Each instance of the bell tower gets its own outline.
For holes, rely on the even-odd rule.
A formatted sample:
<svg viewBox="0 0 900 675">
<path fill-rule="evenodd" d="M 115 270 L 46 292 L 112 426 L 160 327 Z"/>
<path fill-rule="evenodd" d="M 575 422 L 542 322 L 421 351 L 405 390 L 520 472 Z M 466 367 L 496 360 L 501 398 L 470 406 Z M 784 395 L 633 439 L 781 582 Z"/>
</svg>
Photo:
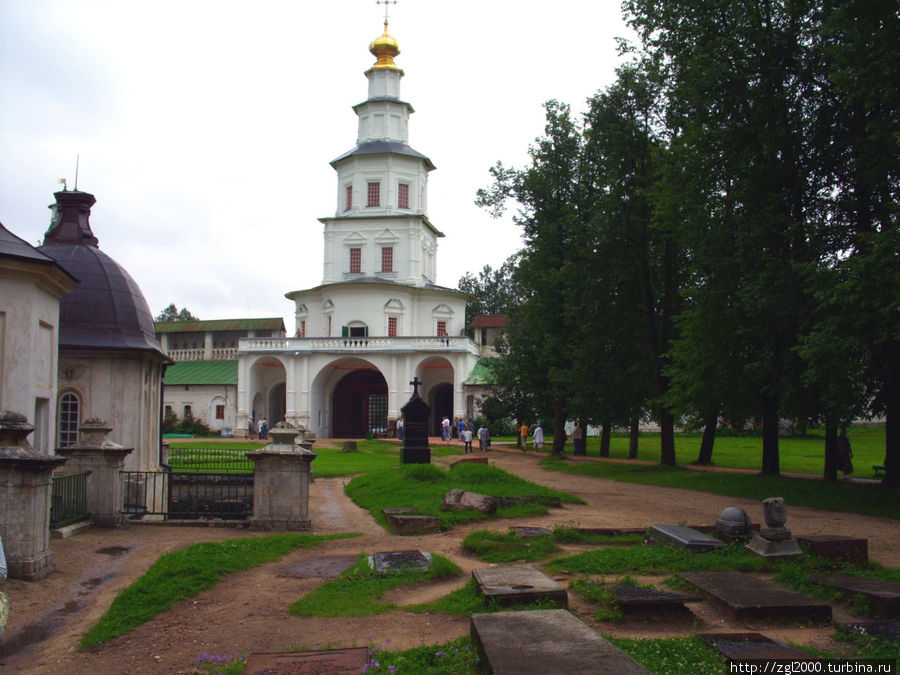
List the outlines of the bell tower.
<svg viewBox="0 0 900 675">
<path fill-rule="evenodd" d="M 330 163 L 338 175 L 335 216 L 320 219 L 324 226 L 324 264 L 323 285 L 347 281 L 387 281 L 420 287 L 432 285 L 436 276 L 437 239 L 444 236 L 427 218 L 427 174 L 435 168 L 430 159 L 408 145 L 409 119 L 415 109 L 400 98 L 400 82 L 405 73 L 393 61 L 400 53 L 399 43 L 388 33 L 388 22 L 385 18 L 383 34 L 372 41 L 368 49 L 377 60 L 365 73 L 368 83 L 368 99 L 352 107 L 358 118 L 356 146 Z"/>
</svg>

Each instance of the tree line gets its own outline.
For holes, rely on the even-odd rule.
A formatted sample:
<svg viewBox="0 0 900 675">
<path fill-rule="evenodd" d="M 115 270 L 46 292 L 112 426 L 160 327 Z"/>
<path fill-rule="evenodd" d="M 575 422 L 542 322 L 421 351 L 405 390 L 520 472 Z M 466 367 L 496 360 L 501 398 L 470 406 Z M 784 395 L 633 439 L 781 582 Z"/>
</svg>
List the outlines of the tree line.
<svg viewBox="0 0 900 675">
<path fill-rule="evenodd" d="M 779 474 L 778 429 L 782 417 L 825 426 L 825 478 L 836 479 L 838 429 L 857 417 L 883 416 L 886 421 L 885 483 L 900 485 L 900 235 L 897 224 L 900 156 L 898 105 L 900 22 L 894 4 L 857 0 L 625 0 L 622 8 L 639 44 L 619 44 L 624 59 L 614 82 L 587 101 L 587 112 L 576 118 L 566 103 L 547 102 L 545 133 L 532 144 L 525 168 L 492 167 L 492 184 L 478 192 L 476 202 L 499 217 L 511 201 L 519 205 L 513 220 L 523 229 L 524 248 L 500 268 L 461 278 L 459 288 L 480 297 L 479 302 L 511 317 L 497 368 L 499 393 L 518 414 L 553 420 L 554 452 L 562 452 L 563 424 L 568 418 L 602 426 L 608 451 L 608 430 L 651 415 L 661 427 L 661 464 L 675 464 L 674 429 L 677 422 L 705 429 L 698 462 L 710 462 L 717 420 L 760 420 L 763 438 L 762 473 Z"/>
</svg>

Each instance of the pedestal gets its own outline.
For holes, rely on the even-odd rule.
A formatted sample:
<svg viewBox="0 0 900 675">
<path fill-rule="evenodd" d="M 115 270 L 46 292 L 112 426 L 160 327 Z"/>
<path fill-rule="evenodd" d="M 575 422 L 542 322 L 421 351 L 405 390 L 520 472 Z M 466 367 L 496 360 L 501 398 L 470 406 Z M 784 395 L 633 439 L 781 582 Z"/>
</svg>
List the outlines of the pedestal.
<svg viewBox="0 0 900 675">
<path fill-rule="evenodd" d="M 253 515 L 249 522 L 251 528 L 266 530 L 308 530 L 311 526 L 308 505 L 311 463 L 318 454 L 284 445 L 270 445 L 260 450 L 248 452 L 246 456 L 254 462 L 254 498 Z"/>
<path fill-rule="evenodd" d="M 53 571 L 52 553 L 49 549 L 52 476 L 54 470 L 65 463 L 67 459 L 38 452 L 27 443 L 26 436 L 34 429 L 21 414 L 5 412 L 0 414 L 0 510 L 0 531 L 7 560 L 9 577 L 31 581 L 42 579 Z"/>
<path fill-rule="evenodd" d="M 93 524 L 105 527 L 115 527 L 124 523 L 123 502 L 123 488 L 120 473 L 124 465 L 124 458 L 132 452 L 134 448 L 126 448 L 108 440 L 108 436 L 113 427 L 99 418 L 91 418 L 83 422 L 80 428 L 81 439 L 71 447 L 57 449 L 57 454 L 65 457 L 69 460 L 66 466 L 67 473 L 90 472 L 86 480 L 86 507 Z"/>
</svg>

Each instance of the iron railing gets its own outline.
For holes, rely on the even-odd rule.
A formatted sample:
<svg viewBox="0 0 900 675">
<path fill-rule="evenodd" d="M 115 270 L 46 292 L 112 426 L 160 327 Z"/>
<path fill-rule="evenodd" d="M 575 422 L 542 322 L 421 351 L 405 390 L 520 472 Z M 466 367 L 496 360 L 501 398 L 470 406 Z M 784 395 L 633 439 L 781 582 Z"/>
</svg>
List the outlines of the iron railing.
<svg viewBox="0 0 900 675">
<path fill-rule="evenodd" d="M 178 473 L 172 472 L 169 479 L 168 519 L 193 519 L 216 518 L 228 520 L 245 519 L 252 515 L 253 507 L 253 476 L 245 474 L 199 473 Z"/>
<path fill-rule="evenodd" d="M 59 527 L 86 519 L 89 515 L 87 511 L 87 477 L 91 472 L 87 471 L 82 473 L 65 475 L 53 476 L 51 490 L 51 504 L 50 527 Z"/>
<path fill-rule="evenodd" d="M 167 462 L 174 472 L 232 473 L 252 473 L 254 469 L 254 463 L 246 457 L 247 449 L 240 450 L 225 448 L 217 448 L 213 449 L 188 447 L 177 445 L 169 446 Z"/>
</svg>

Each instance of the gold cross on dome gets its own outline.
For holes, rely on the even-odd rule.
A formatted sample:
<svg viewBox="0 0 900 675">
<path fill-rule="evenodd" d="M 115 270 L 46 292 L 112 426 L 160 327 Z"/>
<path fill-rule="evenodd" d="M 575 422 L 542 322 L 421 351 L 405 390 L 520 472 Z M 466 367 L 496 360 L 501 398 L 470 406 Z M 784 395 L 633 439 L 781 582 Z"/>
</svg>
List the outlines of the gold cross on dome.
<svg viewBox="0 0 900 675">
<path fill-rule="evenodd" d="M 379 5 L 383 4 L 385 7 L 385 23 L 387 24 L 389 18 L 388 9 L 389 4 L 397 4 L 398 0 L 376 0 L 376 4 Z"/>
</svg>

